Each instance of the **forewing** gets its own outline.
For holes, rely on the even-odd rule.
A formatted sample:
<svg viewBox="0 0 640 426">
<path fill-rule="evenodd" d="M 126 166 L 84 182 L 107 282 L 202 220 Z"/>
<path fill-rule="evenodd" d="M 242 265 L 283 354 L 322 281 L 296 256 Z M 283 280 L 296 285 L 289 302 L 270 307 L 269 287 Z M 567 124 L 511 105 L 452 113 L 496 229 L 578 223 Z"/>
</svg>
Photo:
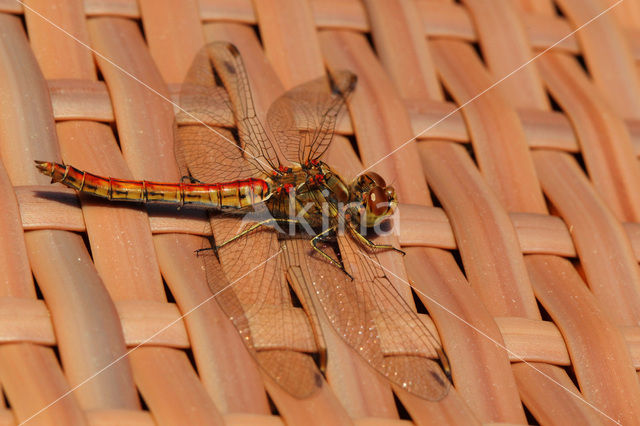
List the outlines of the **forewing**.
<svg viewBox="0 0 640 426">
<path fill-rule="evenodd" d="M 314 281 L 314 290 L 327 317 L 338 333 L 350 346 L 376 370 L 397 386 L 424 399 L 435 401 L 444 397 L 448 392 L 450 384 L 437 362 L 430 358 L 437 356 L 438 342 L 415 311 L 411 309 L 386 277 L 376 258 L 362 247 L 349 236 L 339 236 L 339 244 L 343 260 L 348 259 L 347 268 L 354 277 L 353 282 L 346 277 L 344 283 L 337 285 L 326 285 L 320 280 Z"/>
<path fill-rule="evenodd" d="M 256 117 L 247 76 L 242 60 L 234 46 L 228 43 L 217 42 L 206 46 L 196 56 L 181 88 L 180 99 L 180 110 L 176 117 L 177 126 L 176 139 L 176 157 L 183 176 L 192 177 L 202 182 L 211 182 L 229 181 L 272 173 L 275 153 L 264 131 L 247 130 L 247 127 L 263 129 Z M 236 127 L 242 141 L 238 142 L 231 132 L 217 126 Z M 226 87 L 217 84 L 212 66 L 216 67 Z"/>
<path fill-rule="evenodd" d="M 322 77 L 303 84 L 288 91 L 272 104 L 267 114 L 267 123 L 283 154 L 287 160 L 304 164 L 306 160 L 318 159 L 324 154 L 332 140 L 336 123 L 343 112 L 346 101 L 355 88 L 357 79 L 355 75 L 348 71 L 340 71 L 332 74 L 332 78 Z"/>
<path fill-rule="evenodd" d="M 179 103 L 181 108 L 176 116 L 176 142 L 175 153 L 182 177 L 194 177 L 197 181 L 208 183 L 229 181 L 257 176 L 261 171 L 245 159 L 235 139 L 230 131 L 220 126 L 233 127 L 235 123 L 228 94 L 223 87 L 216 84 L 208 51 L 205 47 L 197 54 L 181 88 Z"/>
<path fill-rule="evenodd" d="M 273 172 L 280 164 L 276 150 L 267 135 L 256 113 L 249 80 L 241 55 L 233 44 L 226 42 L 215 42 L 207 46 L 209 54 L 218 75 L 221 79 L 229 95 L 236 120 L 241 146 L 245 154 L 245 158 L 266 174 Z"/>
</svg>

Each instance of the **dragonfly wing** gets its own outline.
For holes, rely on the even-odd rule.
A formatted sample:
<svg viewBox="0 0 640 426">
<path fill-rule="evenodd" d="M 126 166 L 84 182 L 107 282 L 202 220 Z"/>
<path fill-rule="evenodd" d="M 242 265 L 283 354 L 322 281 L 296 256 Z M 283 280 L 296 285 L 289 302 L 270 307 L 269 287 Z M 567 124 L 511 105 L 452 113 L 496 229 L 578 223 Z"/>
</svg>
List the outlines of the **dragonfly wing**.
<svg viewBox="0 0 640 426">
<path fill-rule="evenodd" d="M 225 182 L 259 176 L 262 172 L 244 158 L 242 152 L 236 144 L 232 134 L 229 130 L 221 128 L 215 129 L 205 125 L 193 125 L 179 126 L 176 130 L 176 159 L 180 168 L 181 176 L 193 178 L 204 183 L 210 183 Z"/>
<path fill-rule="evenodd" d="M 176 117 L 177 127 L 175 152 L 183 176 L 191 176 L 202 182 L 212 182 L 229 181 L 272 173 L 277 163 L 275 151 L 256 116 L 246 71 L 236 48 L 229 43 L 217 42 L 208 45 L 197 54 L 181 88 L 180 99 L 180 110 Z M 239 143 L 230 131 L 221 129 L 220 127 L 237 127 L 240 138 Z M 224 87 L 216 83 L 216 76 L 222 80 Z"/>
<path fill-rule="evenodd" d="M 318 390 L 322 382 L 321 376 L 312 358 L 306 353 L 315 351 L 313 334 L 302 310 L 293 306 L 288 286 L 284 280 L 278 243 L 271 229 L 265 228 L 233 242 L 218 250 L 219 261 L 213 250 L 205 250 L 199 254 L 203 257 L 208 282 L 218 304 L 237 329 L 245 345 L 264 373 L 294 397 L 307 398 Z M 242 225 L 237 219 L 216 219 L 212 224 L 216 238 L 224 239 L 242 231 Z"/>
<path fill-rule="evenodd" d="M 340 71 L 332 74 L 331 79 L 322 77 L 300 85 L 288 91 L 272 104 L 267 114 L 267 122 L 270 130 L 276 139 L 283 154 L 287 160 L 304 164 L 307 160 L 318 159 L 324 154 L 332 140 L 336 123 L 344 109 L 346 101 L 355 88 L 357 77 L 349 71 Z"/>
<path fill-rule="evenodd" d="M 397 386 L 427 400 L 438 401 L 447 394 L 450 384 L 437 362 L 430 358 L 437 356 L 438 341 L 432 334 L 416 312 L 412 310 L 389 281 L 376 259 L 349 236 L 341 235 L 339 241 L 341 255 L 354 279 L 350 282 L 347 277 L 341 285 L 325 285 L 319 280 L 314 283 L 314 290 L 327 317 L 340 336 L 363 358 L 376 370 Z"/>
<path fill-rule="evenodd" d="M 238 50 L 233 44 L 226 42 L 215 42 L 206 46 L 216 71 L 223 83 L 229 95 L 235 116 L 242 149 L 244 150 L 245 158 L 266 174 L 271 174 L 280 164 L 275 147 L 269 139 L 257 115 L 252 95 L 248 75 L 241 56 Z"/>
<path fill-rule="evenodd" d="M 194 178 L 202 182 L 223 182 L 257 176 L 262 172 L 245 159 L 236 140 L 230 131 L 222 127 L 234 127 L 235 123 L 229 97 L 224 88 L 216 84 L 208 49 L 204 48 L 195 57 L 180 91 L 180 109 L 176 116 L 175 154 L 182 176 Z"/>
</svg>

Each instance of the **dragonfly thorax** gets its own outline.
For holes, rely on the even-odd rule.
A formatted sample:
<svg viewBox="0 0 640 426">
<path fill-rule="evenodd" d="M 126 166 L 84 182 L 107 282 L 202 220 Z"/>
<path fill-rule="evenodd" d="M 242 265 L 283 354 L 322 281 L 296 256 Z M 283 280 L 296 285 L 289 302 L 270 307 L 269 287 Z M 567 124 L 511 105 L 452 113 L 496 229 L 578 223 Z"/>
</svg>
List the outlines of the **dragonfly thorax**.
<svg viewBox="0 0 640 426">
<path fill-rule="evenodd" d="M 267 179 L 271 193 L 266 202 L 271 213 L 275 218 L 284 219 L 293 219 L 301 225 L 308 224 L 307 232 L 314 234 L 322 232 L 326 228 L 334 225 L 350 200 L 349 187 L 340 177 L 337 173 L 324 163 L 317 161 L 307 162 L 302 165 L 294 163 L 291 167 L 280 169 Z"/>
<path fill-rule="evenodd" d="M 308 162 L 303 165 L 295 163 L 290 167 L 285 167 L 281 166 L 269 177 L 265 179 L 269 184 L 272 191 L 276 194 L 286 193 L 291 195 L 302 194 L 316 191 L 323 192 L 336 203 L 346 204 L 349 200 L 349 189 L 345 182 L 327 165 L 319 161 Z"/>
<path fill-rule="evenodd" d="M 357 229 L 374 227 L 379 222 L 393 213 L 397 205 L 397 200 L 394 188 L 386 185 L 384 179 L 375 173 L 367 173 L 358 177 L 348 186 L 336 172 L 322 161 L 305 162 L 303 165 L 295 164 L 287 168 L 279 168 L 279 172 L 268 179 L 272 194 L 267 202 L 270 210 L 275 217 L 290 219 L 294 216 L 307 222 L 317 232 L 322 232 L 324 226 L 332 226 L 341 217 L 354 225 Z"/>
</svg>

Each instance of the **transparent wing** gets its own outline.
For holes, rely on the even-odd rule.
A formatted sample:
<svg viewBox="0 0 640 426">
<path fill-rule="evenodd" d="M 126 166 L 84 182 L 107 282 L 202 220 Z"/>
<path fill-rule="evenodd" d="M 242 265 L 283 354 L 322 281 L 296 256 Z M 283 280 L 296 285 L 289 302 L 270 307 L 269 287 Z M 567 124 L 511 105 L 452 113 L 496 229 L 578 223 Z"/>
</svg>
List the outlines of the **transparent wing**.
<svg viewBox="0 0 640 426">
<path fill-rule="evenodd" d="M 175 153 L 182 177 L 191 177 L 203 183 L 210 183 L 225 182 L 260 176 L 263 172 L 250 162 L 245 159 L 242 152 L 236 144 L 232 134 L 228 129 L 210 127 L 196 124 L 196 125 L 177 126 L 175 139 L 177 143 Z"/>
<path fill-rule="evenodd" d="M 278 163 L 275 151 L 256 115 L 246 71 L 237 49 L 231 43 L 217 42 L 208 45 L 197 54 L 182 86 L 180 96 L 181 111 L 177 114 L 176 155 L 183 176 L 191 176 L 202 182 L 232 181 L 238 179 L 272 173 Z M 215 126 L 236 127 L 241 141 L 236 140 L 232 133 Z M 216 83 L 216 75 L 223 81 L 224 87 Z"/>
<path fill-rule="evenodd" d="M 332 78 L 323 77 L 303 84 L 288 91 L 274 102 L 269 109 L 267 115 L 267 122 L 270 130 L 277 141 L 284 156 L 287 160 L 304 164 L 306 160 L 318 159 L 324 154 L 332 140 L 336 123 L 341 113 L 345 111 L 344 106 L 348 97 L 355 88 L 357 79 L 355 75 L 348 71 L 339 71 L 331 76 Z"/>
<path fill-rule="evenodd" d="M 368 252 L 349 236 L 341 235 L 339 239 L 340 252 L 354 278 L 353 282 L 345 276 L 344 281 L 338 284 L 333 283 L 328 285 L 322 280 L 314 280 L 312 293 L 316 294 L 324 312 L 339 335 L 363 358 L 376 370 L 397 386 L 424 399 L 435 401 L 444 397 L 448 392 L 450 384 L 437 362 L 432 359 L 437 357 L 437 350 L 439 343 L 416 312 L 411 309 L 389 281 L 374 255 Z M 317 275 L 322 272 L 314 271 Z"/>
<path fill-rule="evenodd" d="M 315 352 L 316 346 L 310 326 L 302 309 L 294 306 L 283 273 L 278 242 L 274 230 L 264 227 L 219 249 L 219 260 L 211 249 L 200 253 L 204 260 L 208 282 L 217 302 L 239 332 L 245 345 L 263 371 L 275 382 L 296 398 L 308 398 L 322 386 L 323 380 L 309 352 Z M 212 226 L 216 238 L 222 240 L 237 234 L 252 224 L 231 218 L 212 220 Z"/>
<path fill-rule="evenodd" d="M 268 137 L 256 113 L 248 76 L 240 53 L 233 44 L 225 42 L 215 42 L 206 46 L 215 68 L 225 87 L 230 98 L 236 120 L 238 133 L 240 138 L 241 146 L 247 159 L 268 174 L 277 169 L 280 164 L 277 155 L 277 151 Z"/>
</svg>

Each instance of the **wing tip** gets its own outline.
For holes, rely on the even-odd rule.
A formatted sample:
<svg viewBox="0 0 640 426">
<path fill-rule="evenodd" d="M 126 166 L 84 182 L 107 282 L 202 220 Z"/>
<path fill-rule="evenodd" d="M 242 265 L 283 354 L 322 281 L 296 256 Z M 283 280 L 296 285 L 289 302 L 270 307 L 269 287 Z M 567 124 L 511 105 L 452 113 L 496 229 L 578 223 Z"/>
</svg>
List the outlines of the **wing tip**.
<svg viewBox="0 0 640 426">
<path fill-rule="evenodd" d="M 240 53 L 237 47 L 232 43 L 226 43 L 226 47 L 229 53 L 234 56 L 240 56 Z"/>
<path fill-rule="evenodd" d="M 357 75 L 347 70 L 343 70 L 336 73 L 336 77 L 331 76 L 331 90 L 333 94 L 340 95 L 345 97 L 349 95 L 355 88 L 357 84 L 358 79 Z"/>
</svg>

